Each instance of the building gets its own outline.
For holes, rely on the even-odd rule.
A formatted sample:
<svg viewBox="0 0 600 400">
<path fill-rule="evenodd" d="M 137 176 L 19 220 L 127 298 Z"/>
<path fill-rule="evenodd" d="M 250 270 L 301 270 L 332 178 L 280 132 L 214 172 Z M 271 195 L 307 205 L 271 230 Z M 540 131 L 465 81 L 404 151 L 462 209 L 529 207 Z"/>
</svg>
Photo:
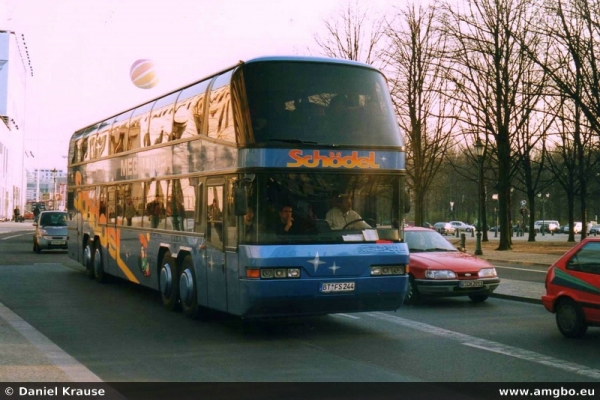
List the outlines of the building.
<svg viewBox="0 0 600 400">
<path fill-rule="evenodd" d="M 65 209 L 67 177 L 66 171 L 53 169 L 36 169 L 33 171 L 27 171 L 27 179 L 26 200 L 28 205 L 34 202 L 42 201 L 48 204 L 48 209 Z M 54 198 L 57 201 L 54 203 Z"/>
<path fill-rule="evenodd" d="M 26 201 L 26 175 L 24 166 L 25 160 L 24 146 L 25 140 L 25 111 L 27 82 L 33 74 L 24 35 L 20 35 L 12 31 L 0 30 L 0 220 L 12 219 L 15 207 L 24 210 Z"/>
</svg>

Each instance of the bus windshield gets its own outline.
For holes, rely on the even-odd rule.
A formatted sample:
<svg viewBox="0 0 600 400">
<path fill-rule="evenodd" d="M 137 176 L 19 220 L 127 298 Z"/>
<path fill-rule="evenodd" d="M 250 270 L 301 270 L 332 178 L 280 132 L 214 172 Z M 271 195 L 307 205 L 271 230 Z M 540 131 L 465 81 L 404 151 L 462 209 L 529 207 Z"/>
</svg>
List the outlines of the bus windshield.
<svg viewBox="0 0 600 400">
<path fill-rule="evenodd" d="M 393 175 L 357 174 L 289 173 L 262 173 L 256 175 L 256 179 L 249 192 L 249 215 L 244 218 L 245 235 L 242 235 L 241 243 L 279 243 L 291 241 L 301 243 L 334 243 L 354 241 L 364 241 L 363 230 L 398 229 L 398 214 L 399 186 L 398 177 Z M 288 218 L 292 219 L 288 225 Z"/>
<path fill-rule="evenodd" d="M 355 146 L 403 146 L 402 138 L 397 125 L 385 79 L 379 72 L 366 68 L 332 63 L 289 62 L 251 63 L 244 66 L 243 75 L 250 114 L 254 142 L 264 145 L 287 143 L 306 143 Z"/>
</svg>

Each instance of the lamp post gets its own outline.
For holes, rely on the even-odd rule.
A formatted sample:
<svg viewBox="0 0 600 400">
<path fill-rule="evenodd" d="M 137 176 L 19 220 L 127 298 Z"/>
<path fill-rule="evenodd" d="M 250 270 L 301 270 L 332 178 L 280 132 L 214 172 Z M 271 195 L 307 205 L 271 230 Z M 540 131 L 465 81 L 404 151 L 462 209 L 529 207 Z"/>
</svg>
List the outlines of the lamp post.
<svg viewBox="0 0 600 400">
<path fill-rule="evenodd" d="M 494 208 L 494 222 L 496 226 L 495 227 L 494 237 L 497 237 L 498 231 L 499 230 L 498 223 L 498 215 L 499 205 L 497 204 Z M 492 199 L 498 201 L 498 194 L 493 194 L 492 197 Z"/>
<path fill-rule="evenodd" d="M 550 194 L 546 192 L 545 196 L 542 196 L 542 193 L 538 193 L 538 197 L 539 197 L 542 204 L 542 223 L 541 228 L 542 236 L 545 236 L 545 203 L 549 198 Z"/>
<path fill-rule="evenodd" d="M 482 196 L 483 176 L 483 167 L 482 169 L 483 156 L 485 148 L 483 144 L 478 137 L 474 146 L 478 163 L 478 219 L 476 240 L 476 244 L 475 255 L 483 255 L 481 247 L 482 226 L 481 223 L 482 216 L 481 203 Z"/>
<path fill-rule="evenodd" d="M 55 167 L 51 172 L 52 172 L 53 176 L 53 196 L 52 209 L 55 210 L 56 210 L 56 177 L 57 171 Z"/>
<path fill-rule="evenodd" d="M 454 212 L 453 208 L 455 203 L 452 201 L 450 201 L 450 219 L 452 220 L 454 219 L 453 210 Z"/>
</svg>

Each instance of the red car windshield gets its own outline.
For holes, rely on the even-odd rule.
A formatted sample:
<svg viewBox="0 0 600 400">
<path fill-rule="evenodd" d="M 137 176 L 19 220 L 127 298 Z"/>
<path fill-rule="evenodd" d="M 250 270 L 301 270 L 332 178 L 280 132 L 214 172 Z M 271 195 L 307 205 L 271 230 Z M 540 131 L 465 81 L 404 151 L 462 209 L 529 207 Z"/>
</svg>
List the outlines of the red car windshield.
<svg viewBox="0 0 600 400">
<path fill-rule="evenodd" d="M 404 233 L 404 239 L 408 246 L 410 252 L 432 252 L 439 251 L 443 252 L 454 251 L 458 251 L 454 246 L 438 233 L 434 231 L 414 231 L 406 230 Z"/>
</svg>

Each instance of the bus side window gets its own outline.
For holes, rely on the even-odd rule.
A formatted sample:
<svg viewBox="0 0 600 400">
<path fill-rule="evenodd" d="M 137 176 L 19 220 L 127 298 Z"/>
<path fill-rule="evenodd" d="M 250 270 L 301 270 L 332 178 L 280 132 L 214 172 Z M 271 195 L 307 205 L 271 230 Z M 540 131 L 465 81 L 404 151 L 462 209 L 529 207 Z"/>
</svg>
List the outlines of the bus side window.
<svg viewBox="0 0 600 400">
<path fill-rule="evenodd" d="M 165 221 L 165 198 L 167 191 L 168 181 L 164 180 L 157 181 L 154 181 L 147 183 L 146 190 L 146 203 L 144 215 L 149 221 L 149 226 L 152 228 L 165 229 L 166 222 Z M 148 226 L 145 220 L 144 222 L 144 226 Z"/>
<path fill-rule="evenodd" d="M 205 233 L 205 223 L 203 217 L 207 213 L 205 208 L 204 195 L 204 187 L 203 183 L 198 183 L 192 187 L 195 191 L 196 197 L 197 202 L 195 207 L 194 216 L 195 224 L 193 230 L 198 233 Z M 193 185 L 194 179 L 190 178 L 190 185 Z"/>
<path fill-rule="evenodd" d="M 237 243 L 237 218 L 235 214 L 235 205 L 233 199 L 234 198 L 233 194 L 237 177 L 231 177 L 227 179 L 227 188 L 228 194 L 227 198 L 228 200 L 226 206 L 227 208 L 226 213 L 226 217 L 227 241 L 227 246 L 235 246 Z"/>
<path fill-rule="evenodd" d="M 213 186 L 208 188 L 207 195 L 208 212 L 207 215 L 207 240 L 217 247 L 222 247 L 223 245 L 223 186 Z"/>
</svg>

